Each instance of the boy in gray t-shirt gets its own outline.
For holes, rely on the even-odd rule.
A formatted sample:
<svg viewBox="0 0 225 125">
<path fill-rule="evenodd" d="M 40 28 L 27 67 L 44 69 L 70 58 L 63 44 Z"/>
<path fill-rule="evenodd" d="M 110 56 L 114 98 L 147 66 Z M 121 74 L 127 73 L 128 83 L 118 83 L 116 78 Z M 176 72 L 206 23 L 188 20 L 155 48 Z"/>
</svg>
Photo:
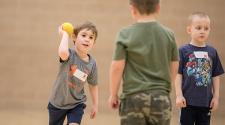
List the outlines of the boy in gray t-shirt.
<svg viewBox="0 0 225 125">
<path fill-rule="evenodd" d="M 74 29 L 74 32 L 71 37 L 67 32 L 63 30 L 62 26 L 59 27 L 59 33 L 61 37 L 61 42 L 59 46 L 58 52 L 60 59 L 60 66 L 58 75 L 54 84 L 52 92 L 50 98 L 48 107 L 49 113 L 49 125 L 63 125 L 66 115 L 68 120 L 68 125 L 76 125 L 80 124 L 84 110 L 85 106 L 86 96 L 84 92 L 84 86 L 86 82 L 89 84 L 90 92 L 93 102 L 93 106 L 91 110 L 91 118 L 95 118 L 98 110 L 98 98 L 97 75 L 97 66 L 95 61 L 88 53 L 91 49 L 96 41 L 97 35 L 97 29 L 92 23 L 88 22 L 79 26 Z M 73 38 L 74 44 L 74 49 L 69 49 L 68 44 L 70 38 Z"/>
</svg>

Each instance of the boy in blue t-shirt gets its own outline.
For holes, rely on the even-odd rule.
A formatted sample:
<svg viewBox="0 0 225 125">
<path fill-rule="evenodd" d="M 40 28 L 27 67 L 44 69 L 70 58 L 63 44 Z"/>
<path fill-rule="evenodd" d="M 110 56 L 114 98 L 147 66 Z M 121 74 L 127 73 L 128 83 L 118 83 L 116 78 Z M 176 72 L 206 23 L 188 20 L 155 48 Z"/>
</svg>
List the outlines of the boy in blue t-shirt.
<svg viewBox="0 0 225 125">
<path fill-rule="evenodd" d="M 182 125 L 210 125 L 210 121 L 211 111 L 217 110 L 219 98 L 219 93 L 220 75 L 224 73 L 223 67 L 222 66 L 216 49 L 206 44 L 210 31 L 210 20 L 209 16 L 204 13 L 200 12 L 196 12 L 189 16 L 189 24 L 187 28 L 187 32 L 191 35 L 191 39 L 190 43 L 183 46 L 179 48 L 180 60 L 178 73 L 175 84 L 176 96 L 176 105 L 181 108 L 180 123 Z"/>
</svg>

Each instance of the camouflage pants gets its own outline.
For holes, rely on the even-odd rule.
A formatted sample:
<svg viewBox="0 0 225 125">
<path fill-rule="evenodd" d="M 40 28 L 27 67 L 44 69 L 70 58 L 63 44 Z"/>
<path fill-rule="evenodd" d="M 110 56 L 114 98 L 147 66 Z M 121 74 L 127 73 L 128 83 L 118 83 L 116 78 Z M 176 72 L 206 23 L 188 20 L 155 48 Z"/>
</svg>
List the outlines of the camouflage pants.
<svg viewBox="0 0 225 125">
<path fill-rule="evenodd" d="M 119 111 L 119 112 L 121 119 L 121 125 L 170 125 L 171 111 L 171 101 L 169 95 L 169 94 L 158 91 L 151 91 L 149 92 L 144 92 L 136 94 L 131 95 L 121 100 Z"/>
</svg>

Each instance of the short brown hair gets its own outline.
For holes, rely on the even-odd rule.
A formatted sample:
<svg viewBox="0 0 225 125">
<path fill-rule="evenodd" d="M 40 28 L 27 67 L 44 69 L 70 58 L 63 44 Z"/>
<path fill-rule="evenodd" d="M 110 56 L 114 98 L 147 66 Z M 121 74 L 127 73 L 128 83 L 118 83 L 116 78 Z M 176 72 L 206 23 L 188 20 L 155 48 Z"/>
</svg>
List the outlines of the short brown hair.
<svg viewBox="0 0 225 125">
<path fill-rule="evenodd" d="M 84 23 L 83 24 L 78 26 L 74 28 L 74 35 L 77 36 L 80 31 L 84 29 L 91 30 L 95 36 L 95 41 L 97 38 L 98 32 L 96 26 L 92 23 L 88 21 Z"/>
<path fill-rule="evenodd" d="M 138 10 L 140 14 L 147 14 L 147 15 L 155 12 L 156 10 L 157 5 L 159 4 L 160 0 L 130 0 L 130 5 L 133 5 Z"/>
</svg>

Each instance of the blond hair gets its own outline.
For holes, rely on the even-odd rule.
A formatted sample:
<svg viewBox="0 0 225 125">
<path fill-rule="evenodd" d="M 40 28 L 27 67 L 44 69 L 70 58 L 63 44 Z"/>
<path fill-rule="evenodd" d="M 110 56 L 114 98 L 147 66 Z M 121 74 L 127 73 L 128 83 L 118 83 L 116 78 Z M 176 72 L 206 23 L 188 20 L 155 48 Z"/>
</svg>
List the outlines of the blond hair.
<svg viewBox="0 0 225 125">
<path fill-rule="evenodd" d="M 206 13 L 202 12 L 195 12 L 191 14 L 190 14 L 188 18 L 188 25 L 192 23 L 193 19 L 197 17 L 202 18 L 206 18 L 210 19 L 208 15 Z"/>
</svg>

